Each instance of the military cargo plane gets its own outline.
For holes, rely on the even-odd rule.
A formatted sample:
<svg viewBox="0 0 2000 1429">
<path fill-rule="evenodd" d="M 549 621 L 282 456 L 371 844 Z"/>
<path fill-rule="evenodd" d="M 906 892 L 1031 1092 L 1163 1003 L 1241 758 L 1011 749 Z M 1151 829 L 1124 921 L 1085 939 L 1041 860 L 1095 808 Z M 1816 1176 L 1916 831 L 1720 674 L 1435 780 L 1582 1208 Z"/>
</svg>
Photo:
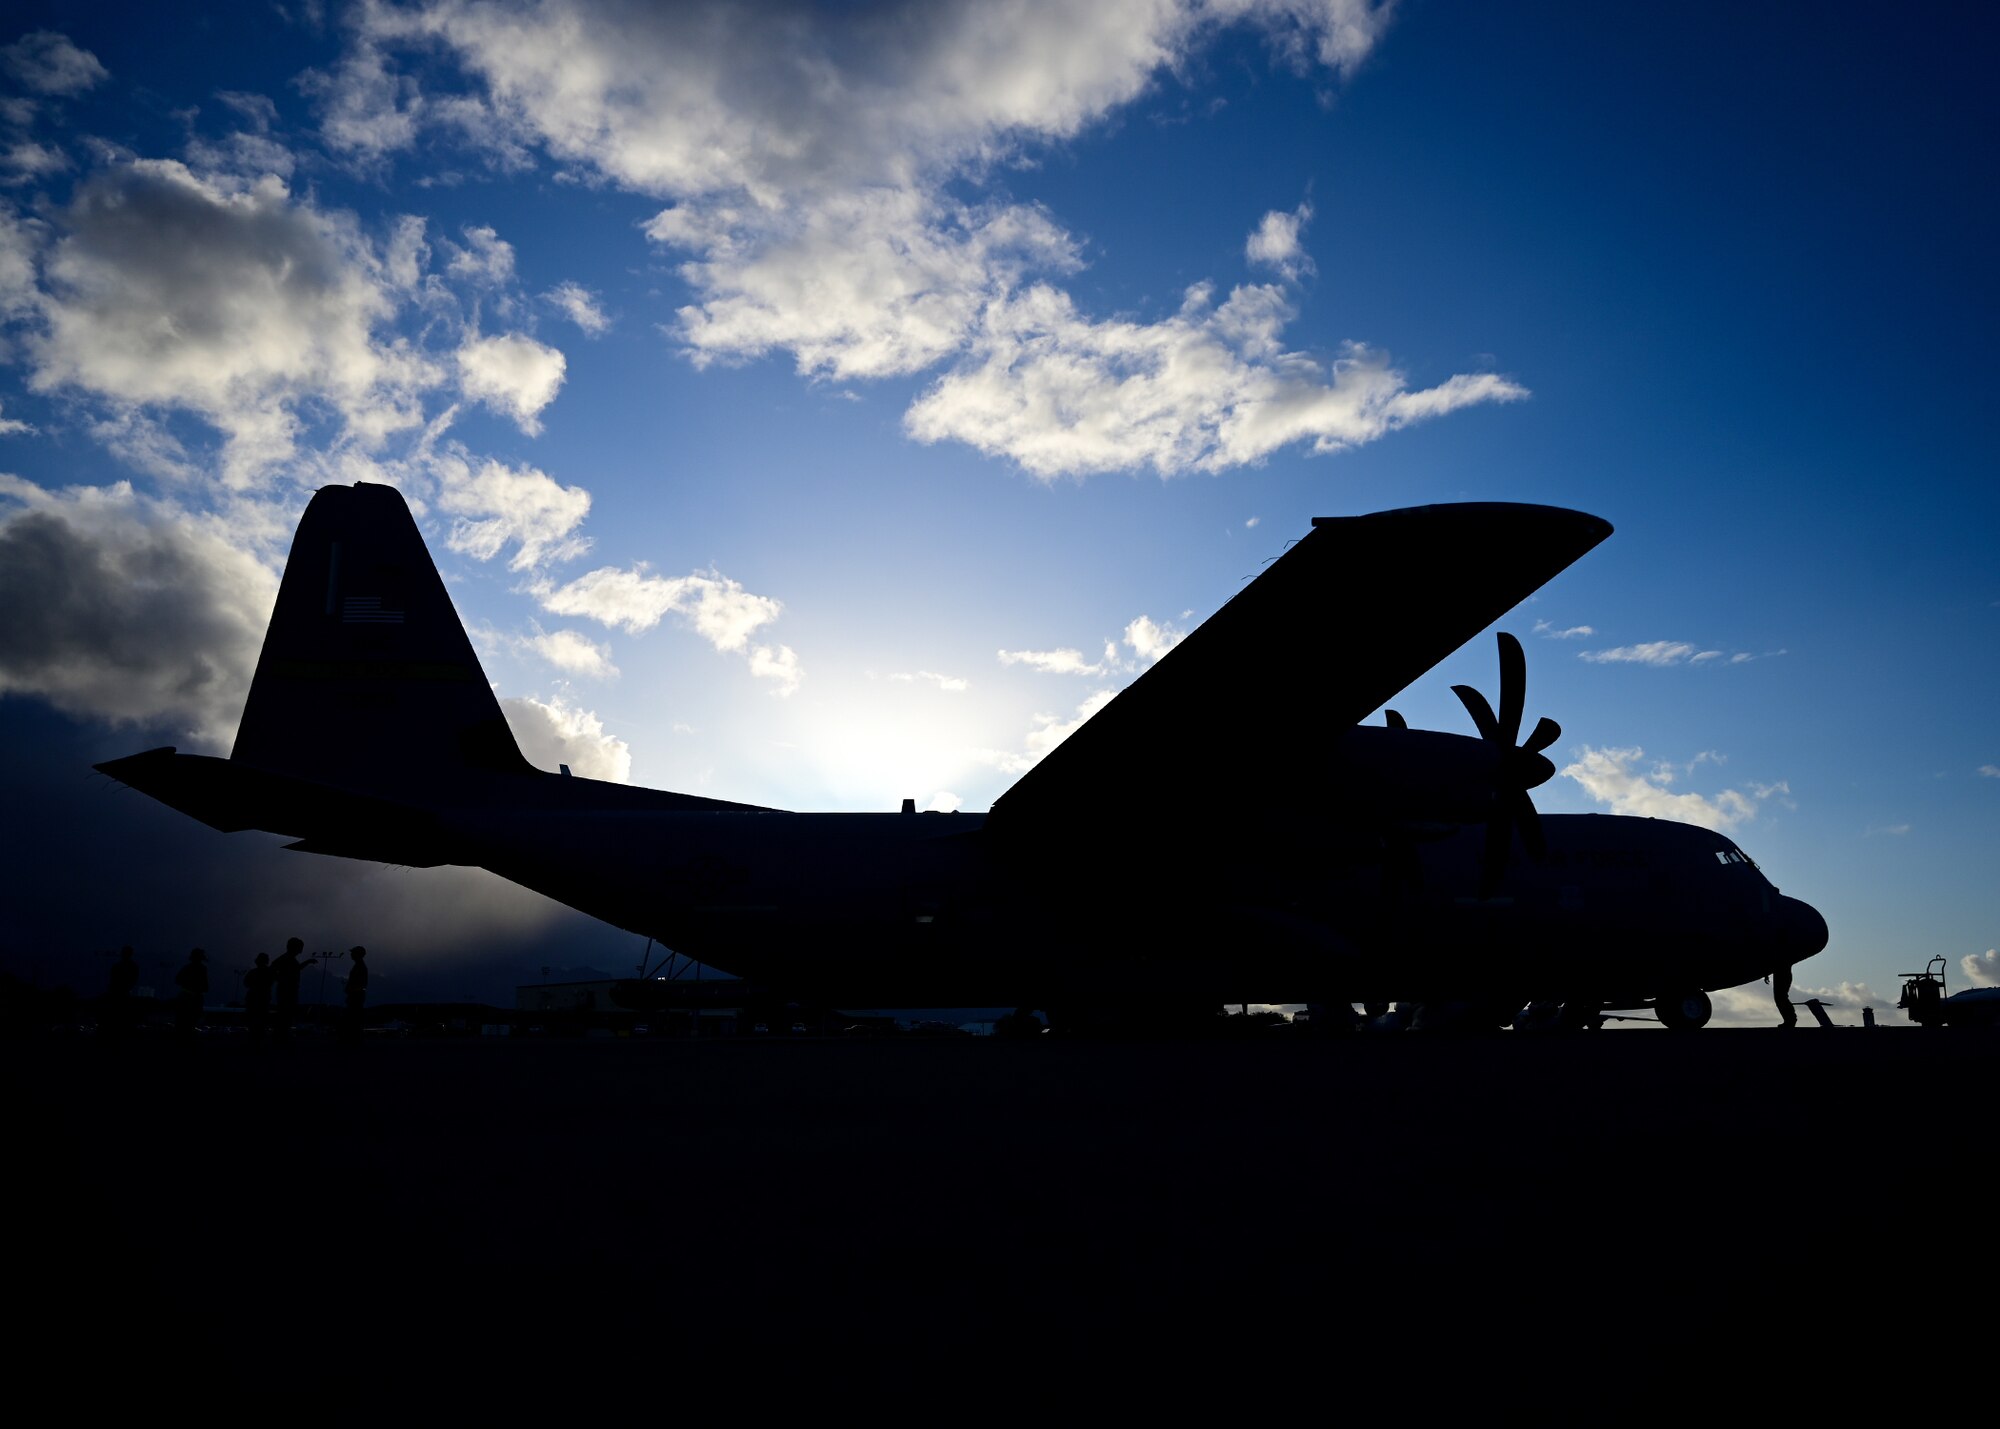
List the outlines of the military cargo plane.
<svg viewBox="0 0 2000 1429">
<path fill-rule="evenodd" d="M 1813 907 L 1784 896 L 1728 838 L 1684 823 L 1606 815 L 1539 816 L 1528 792 L 1552 776 L 1557 724 L 1544 718 L 1522 740 L 1526 665 L 1518 642 L 1502 634 L 1498 709 L 1471 687 L 1455 687 L 1475 724 L 1475 736 L 1363 723 L 1385 702 L 1611 534 L 1608 522 L 1576 511 L 1522 504 L 1464 502 L 1315 520 L 1309 532 L 1006 791 L 985 813 L 798 813 L 535 770 L 519 751 L 410 511 L 395 488 L 362 483 L 320 489 L 302 516 L 232 753 L 225 759 L 154 749 L 96 767 L 220 831 L 261 830 L 289 836 L 296 851 L 414 866 L 477 865 L 788 1000 L 826 1007 L 1027 1006 L 1046 1010 L 1056 1025 L 1092 1026 L 1116 1009 L 1166 1017 L 1251 1001 L 1343 1007 L 1379 1001 L 1470 1011 L 1475 1022 L 1594 1026 L 1619 1009 L 1691 1029 L 1709 1020 L 1709 992 L 1753 980 L 1821 950 L 1828 930 Z"/>
</svg>

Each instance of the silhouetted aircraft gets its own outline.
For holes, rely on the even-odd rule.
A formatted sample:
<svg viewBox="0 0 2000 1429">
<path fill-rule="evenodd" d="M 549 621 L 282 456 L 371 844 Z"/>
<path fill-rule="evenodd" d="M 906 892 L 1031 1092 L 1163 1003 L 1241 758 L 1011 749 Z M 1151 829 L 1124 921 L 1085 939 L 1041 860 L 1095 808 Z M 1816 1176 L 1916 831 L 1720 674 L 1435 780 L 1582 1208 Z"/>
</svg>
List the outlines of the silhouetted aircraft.
<svg viewBox="0 0 2000 1429">
<path fill-rule="evenodd" d="M 403 498 L 387 485 L 322 488 L 303 515 L 230 758 L 153 750 L 96 767 L 221 831 L 258 829 L 294 837 L 289 849 L 411 866 L 477 865 L 790 1000 L 831 1007 L 1035 1006 L 1080 1026 L 1112 1009 L 1152 1019 L 1254 1000 L 1326 1005 L 1398 1001 L 1496 1026 L 1524 1011 L 1555 1025 L 1598 1025 L 1607 1010 L 1652 1008 L 1670 1027 L 1702 1026 L 1712 990 L 1751 981 L 1822 949 L 1827 927 L 1810 905 L 1781 895 L 1727 837 L 1688 824 L 1601 815 L 1539 817 L 1527 792 L 1550 777 L 1558 725 L 1545 718 L 1521 741 L 1526 671 L 1519 644 L 1503 634 L 1498 708 L 1461 686 L 1476 737 L 1360 721 L 1611 533 L 1605 520 L 1560 508 L 1496 503 L 1441 505 L 1314 521 L 1310 532 L 1014 784 L 987 813 L 804 814 L 542 772 L 524 762 Z"/>
</svg>

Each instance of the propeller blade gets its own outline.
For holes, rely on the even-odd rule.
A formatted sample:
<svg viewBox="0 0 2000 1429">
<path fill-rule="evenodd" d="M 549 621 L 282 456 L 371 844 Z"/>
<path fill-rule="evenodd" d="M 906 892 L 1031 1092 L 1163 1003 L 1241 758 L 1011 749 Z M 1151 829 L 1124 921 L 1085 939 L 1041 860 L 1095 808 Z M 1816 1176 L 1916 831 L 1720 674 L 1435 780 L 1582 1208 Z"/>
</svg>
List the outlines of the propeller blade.
<svg viewBox="0 0 2000 1429">
<path fill-rule="evenodd" d="M 1483 739 L 1496 741 L 1500 739 L 1499 727 L 1492 708 L 1484 696 L 1473 687 L 1465 685 L 1453 685 L 1452 689 L 1466 709 Z"/>
<path fill-rule="evenodd" d="M 1401 714 L 1393 709 L 1386 709 L 1384 713 L 1387 727 L 1398 729 L 1408 729 L 1407 721 Z"/>
<path fill-rule="evenodd" d="M 1507 632 L 1498 632 L 1500 663 L 1500 704 L 1498 721 L 1501 738 L 1511 746 L 1518 740 L 1525 702 L 1525 654 L 1518 640 Z"/>
<path fill-rule="evenodd" d="M 1561 736 L 1561 726 L 1555 721 L 1546 717 L 1542 717 L 1522 747 L 1530 753 L 1539 753 L 1553 744 Z"/>
</svg>

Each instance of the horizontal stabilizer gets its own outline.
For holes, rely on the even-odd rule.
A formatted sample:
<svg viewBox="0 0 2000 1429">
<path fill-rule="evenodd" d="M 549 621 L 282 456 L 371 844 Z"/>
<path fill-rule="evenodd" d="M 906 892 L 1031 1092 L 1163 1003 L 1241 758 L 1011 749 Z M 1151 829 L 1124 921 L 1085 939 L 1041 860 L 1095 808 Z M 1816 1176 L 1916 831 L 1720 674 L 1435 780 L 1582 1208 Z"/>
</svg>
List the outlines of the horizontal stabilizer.
<svg viewBox="0 0 2000 1429">
<path fill-rule="evenodd" d="M 169 746 L 95 765 L 100 772 L 222 832 L 256 830 L 300 837 L 310 852 L 358 851 L 347 855 L 414 866 L 432 866 L 453 861 L 444 854 L 446 841 L 435 815 L 409 806 L 247 766 L 230 760 L 179 753 Z"/>
</svg>

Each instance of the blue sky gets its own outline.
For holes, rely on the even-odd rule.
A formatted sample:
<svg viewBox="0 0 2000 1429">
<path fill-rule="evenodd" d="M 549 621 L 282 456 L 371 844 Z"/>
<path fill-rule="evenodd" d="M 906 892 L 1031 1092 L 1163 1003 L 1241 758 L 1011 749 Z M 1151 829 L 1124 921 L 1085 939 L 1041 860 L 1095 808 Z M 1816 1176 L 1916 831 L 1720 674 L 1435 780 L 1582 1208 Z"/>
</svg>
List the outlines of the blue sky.
<svg viewBox="0 0 2000 1429">
<path fill-rule="evenodd" d="M 1899 26 L 1870 9 L 1298 3 L 646 7 L 572 4 L 16 8 L 0 51 L 0 571 L 11 605 L 0 661 L 9 796 L 38 822 L 8 956 L 71 959 L 136 938 L 249 952 L 371 908 L 374 938 L 460 980 L 636 957 L 629 940 L 477 875 L 330 867 L 103 796 L 75 770 L 159 742 L 225 753 L 297 511 L 326 481 L 392 480 L 410 496 L 524 745 L 541 764 L 796 809 L 986 808 L 1052 739 L 1223 602 L 1315 517 L 1458 499 L 1551 502 L 1605 515 L 1617 534 L 1500 623 L 1529 646 L 1529 710 L 1565 727 L 1543 811 L 1655 813 L 1725 827 L 1781 886 L 1827 914 L 1831 947 L 1800 970 L 1796 993 L 1892 1019 L 1897 974 L 1944 956 L 1954 987 L 2000 977 L 1992 884 L 2000 811 L 1991 337 L 1990 24 L 1938 14 Z M 1415 725 L 1471 732 L 1449 685 L 1495 686 L 1494 642 L 1482 635 L 1394 701 Z M 1309 630 L 1274 683 L 1308 678 L 1361 608 Z M 1768 1021 L 1762 988 L 1720 1014 Z"/>
</svg>

